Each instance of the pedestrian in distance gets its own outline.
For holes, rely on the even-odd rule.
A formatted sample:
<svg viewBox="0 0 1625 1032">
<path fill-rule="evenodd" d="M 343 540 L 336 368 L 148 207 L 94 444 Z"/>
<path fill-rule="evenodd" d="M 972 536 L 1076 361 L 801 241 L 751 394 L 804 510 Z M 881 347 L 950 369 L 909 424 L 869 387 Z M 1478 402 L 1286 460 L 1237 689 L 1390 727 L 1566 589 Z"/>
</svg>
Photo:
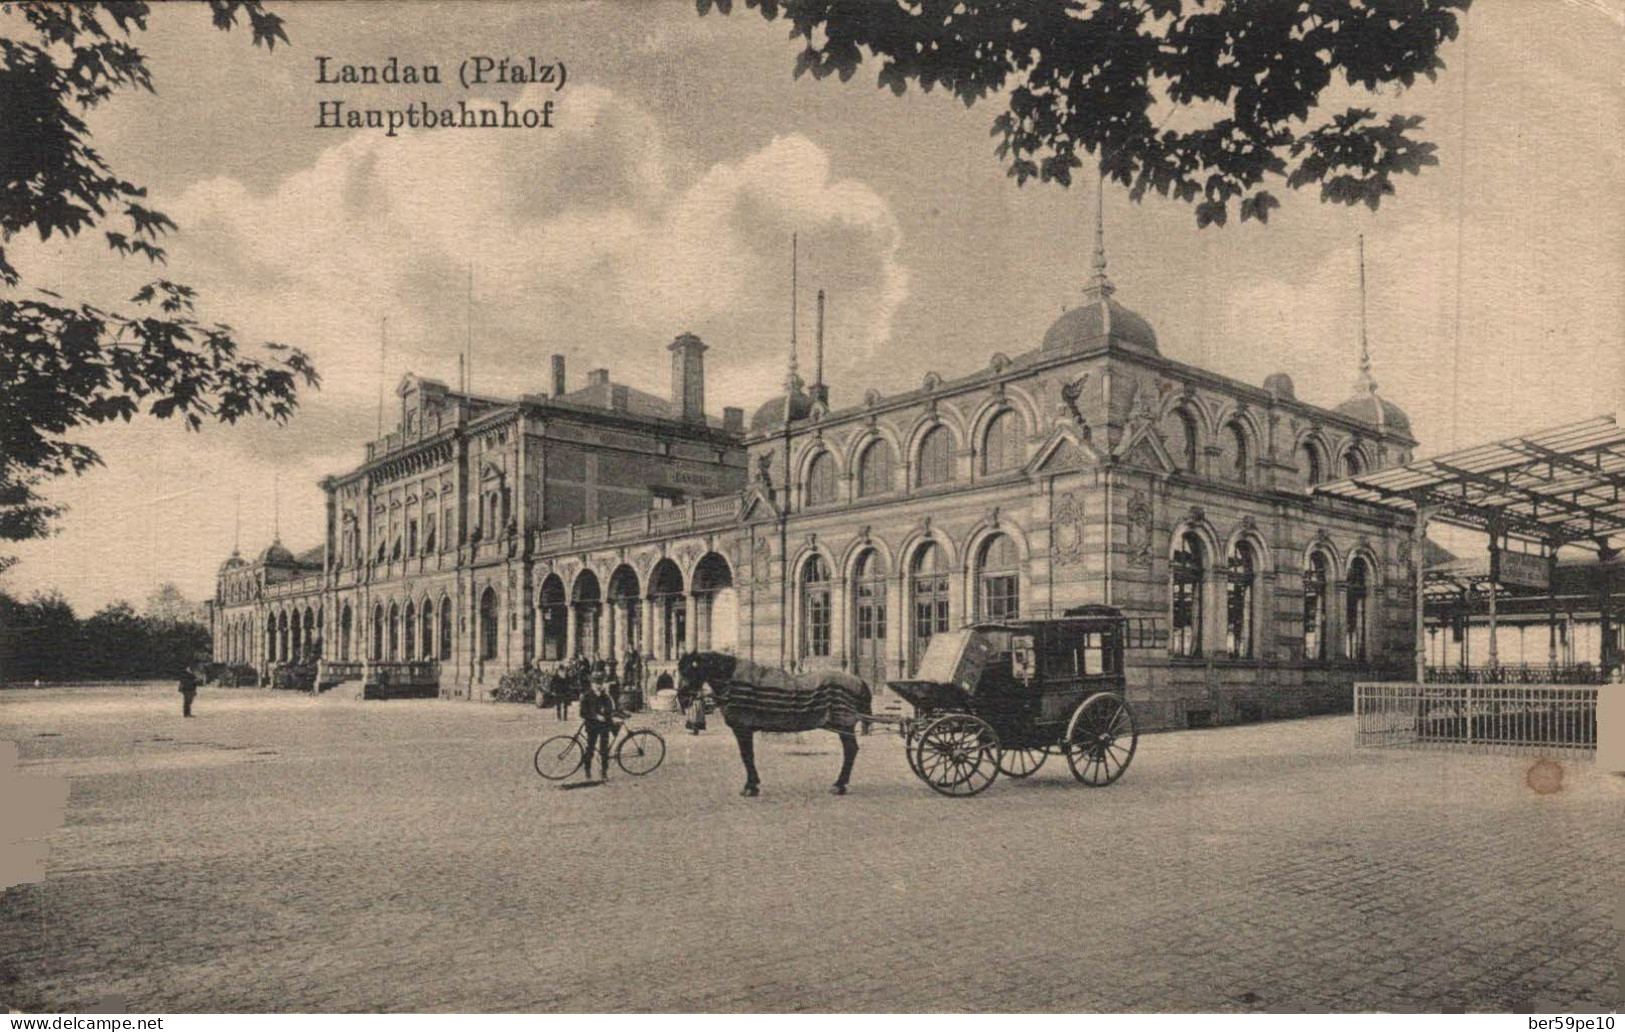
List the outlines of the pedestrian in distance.
<svg viewBox="0 0 1625 1032">
<path fill-rule="evenodd" d="M 555 704 L 556 718 L 560 721 L 567 721 L 569 717 L 569 711 L 572 700 L 571 686 L 565 676 L 559 671 L 555 671 L 549 675 L 548 689 L 552 696 Z"/>
<path fill-rule="evenodd" d="M 192 709 L 198 690 L 198 679 L 192 667 L 188 666 L 183 668 L 178 678 L 179 684 L 178 689 L 183 701 L 183 717 L 188 718 L 193 716 Z"/>
<path fill-rule="evenodd" d="M 607 780 L 610 742 L 615 730 L 616 707 L 609 693 L 607 680 L 601 677 L 594 680 L 589 691 L 581 700 L 581 716 L 586 725 L 587 741 L 583 761 L 587 776 L 590 780 L 594 748 L 598 749 L 600 764 L 600 780 Z"/>
</svg>

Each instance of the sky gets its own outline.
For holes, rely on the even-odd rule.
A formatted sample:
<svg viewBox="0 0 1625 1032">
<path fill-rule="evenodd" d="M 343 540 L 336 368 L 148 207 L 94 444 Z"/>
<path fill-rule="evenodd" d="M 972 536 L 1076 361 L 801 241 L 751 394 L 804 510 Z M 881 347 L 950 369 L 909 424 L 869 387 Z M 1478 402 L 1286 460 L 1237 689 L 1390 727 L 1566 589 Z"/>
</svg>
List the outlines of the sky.
<svg viewBox="0 0 1625 1032">
<path fill-rule="evenodd" d="M 253 342 L 277 341 L 306 349 L 324 378 L 289 424 L 247 423 L 195 432 L 147 417 L 74 435 L 101 450 L 106 467 L 49 486 L 48 497 L 71 507 L 53 538 L 14 547 L 22 562 L 0 581 L 13 594 L 57 587 L 82 614 L 172 580 L 192 599 L 211 595 L 215 570 L 236 544 L 252 555 L 278 535 L 297 551 L 321 542 L 324 476 L 354 468 L 377 429 L 380 397 L 409 371 L 457 383 L 457 355 L 472 337 L 474 390 L 499 396 L 547 390 L 547 355 L 565 354 L 572 388 L 593 368 L 662 397 L 670 391 L 666 342 L 688 330 L 707 341 L 707 408 L 756 407 L 782 382 L 790 331 L 790 234 L 799 233 L 803 372 L 816 289 L 829 291 L 825 369 L 836 407 L 918 385 L 929 370 L 950 378 L 1035 347 L 1062 307 L 1077 303 L 1092 255 L 1093 177 L 1072 189 L 1008 179 L 988 135 L 999 105 L 878 89 L 867 63 L 849 82 L 792 77 L 797 44 L 754 12 L 698 17 L 691 0 L 643 3 L 278 3 L 291 43 L 268 54 L 239 31 L 215 32 L 202 8 L 160 5 L 139 42 L 154 70 L 156 94 L 120 94 L 89 117 L 97 148 L 179 225 L 163 275 L 199 289 L 201 313 Z M 1304 400 L 1330 406 L 1352 395 L 1358 343 L 1358 237 L 1365 236 L 1368 327 L 1374 373 L 1383 393 L 1409 413 L 1424 455 L 1617 409 L 1625 389 L 1625 116 L 1625 0 L 1478 0 L 1437 81 L 1374 96 L 1340 85 L 1324 101 L 1423 115 L 1440 164 L 1402 182 L 1377 212 L 1321 203 L 1313 192 L 1274 189 L 1282 204 L 1269 221 L 1198 230 L 1189 206 L 1108 186 L 1104 202 L 1109 270 L 1120 300 L 1152 322 L 1165 355 L 1251 383 L 1285 370 Z M 320 101 L 390 106 L 419 98 L 555 102 L 553 130 L 406 133 L 316 128 Z M 566 87 L 345 87 L 317 83 L 317 59 L 374 64 L 394 55 L 402 64 L 437 64 L 450 81 L 464 59 L 482 55 L 564 64 Z M 119 307 L 156 270 L 110 256 L 97 236 L 13 245 L 26 282 Z"/>
</svg>

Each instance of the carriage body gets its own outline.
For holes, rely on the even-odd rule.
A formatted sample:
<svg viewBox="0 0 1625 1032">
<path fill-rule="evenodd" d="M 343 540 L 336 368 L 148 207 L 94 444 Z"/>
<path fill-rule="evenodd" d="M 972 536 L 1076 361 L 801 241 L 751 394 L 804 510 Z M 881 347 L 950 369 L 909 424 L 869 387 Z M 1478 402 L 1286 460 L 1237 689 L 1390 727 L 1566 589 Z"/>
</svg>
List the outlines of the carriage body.
<svg viewBox="0 0 1625 1032">
<path fill-rule="evenodd" d="M 1095 729 L 1096 718 L 1107 721 L 1114 737 L 1124 725 L 1134 738 L 1133 719 L 1125 700 L 1125 649 L 1153 645 L 1157 630 L 1151 621 L 1126 617 L 1113 607 L 1091 605 L 1070 609 L 1062 617 L 979 623 L 932 638 L 914 679 L 889 683 L 890 688 L 916 709 L 910 739 L 911 752 L 919 752 L 932 729 L 961 738 L 973 734 L 983 743 L 969 752 L 998 753 L 992 764 L 1017 778 L 1035 772 L 1049 753 L 1064 754 L 1078 775 L 1075 755 L 1085 748 L 1098 752 L 1106 726 Z M 1132 744 L 1121 764 L 1102 784 L 1116 780 L 1132 755 Z M 942 790 L 913 760 L 915 773 Z M 955 746 L 955 756 L 967 751 Z M 950 790 L 945 794 L 975 794 Z"/>
</svg>

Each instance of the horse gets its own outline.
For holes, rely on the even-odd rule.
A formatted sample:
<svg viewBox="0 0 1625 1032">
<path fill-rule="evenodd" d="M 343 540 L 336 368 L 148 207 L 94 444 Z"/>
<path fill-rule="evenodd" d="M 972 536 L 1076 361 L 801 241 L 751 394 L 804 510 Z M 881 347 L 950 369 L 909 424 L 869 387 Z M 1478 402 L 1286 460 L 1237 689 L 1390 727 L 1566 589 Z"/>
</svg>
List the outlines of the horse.
<svg viewBox="0 0 1625 1032">
<path fill-rule="evenodd" d="M 859 747 L 854 732 L 860 716 L 872 713 L 872 694 L 869 685 L 860 678 L 837 671 L 815 671 L 797 675 L 722 653 L 701 651 L 680 656 L 677 666 L 680 688 L 685 694 L 699 692 L 704 684 L 709 684 L 724 719 L 735 735 L 747 779 L 741 795 L 751 797 L 760 795 L 760 781 L 754 761 L 754 735 L 755 731 L 796 732 L 823 728 L 839 734 L 844 758 L 839 776 L 830 792 L 844 796 Z"/>
</svg>

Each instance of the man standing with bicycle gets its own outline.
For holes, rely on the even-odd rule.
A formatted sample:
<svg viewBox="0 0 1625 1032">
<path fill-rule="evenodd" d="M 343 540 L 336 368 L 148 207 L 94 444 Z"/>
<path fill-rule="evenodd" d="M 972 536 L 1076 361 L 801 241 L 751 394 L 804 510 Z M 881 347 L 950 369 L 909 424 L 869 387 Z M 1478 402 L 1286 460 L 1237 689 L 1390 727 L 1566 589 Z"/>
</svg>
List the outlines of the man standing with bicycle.
<svg viewBox="0 0 1625 1032">
<path fill-rule="evenodd" d="M 580 712 L 586 727 L 587 739 L 583 762 L 589 779 L 595 745 L 600 758 L 601 780 L 607 780 L 610 742 L 614 734 L 616 706 L 608 691 L 607 680 L 600 676 L 592 681 L 590 690 L 581 700 Z"/>
</svg>

